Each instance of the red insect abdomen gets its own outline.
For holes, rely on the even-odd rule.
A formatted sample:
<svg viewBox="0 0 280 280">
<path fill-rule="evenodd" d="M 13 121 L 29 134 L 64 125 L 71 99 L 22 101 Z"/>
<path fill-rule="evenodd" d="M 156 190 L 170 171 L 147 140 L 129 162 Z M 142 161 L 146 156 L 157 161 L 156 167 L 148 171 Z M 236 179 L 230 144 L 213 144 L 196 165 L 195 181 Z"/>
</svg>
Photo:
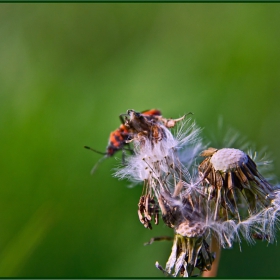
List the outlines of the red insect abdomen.
<svg viewBox="0 0 280 280">
<path fill-rule="evenodd" d="M 141 113 L 145 116 L 161 116 L 161 111 L 160 111 L 156 109 L 150 109 L 152 110 L 148 110 Z"/>
</svg>

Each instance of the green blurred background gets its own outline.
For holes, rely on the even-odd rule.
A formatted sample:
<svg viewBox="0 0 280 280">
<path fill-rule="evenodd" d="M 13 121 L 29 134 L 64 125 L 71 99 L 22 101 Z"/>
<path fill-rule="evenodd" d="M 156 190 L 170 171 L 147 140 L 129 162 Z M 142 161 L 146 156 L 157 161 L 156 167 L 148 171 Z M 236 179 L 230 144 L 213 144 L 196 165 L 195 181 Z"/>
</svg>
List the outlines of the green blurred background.
<svg viewBox="0 0 280 280">
<path fill-rule="evenodd" d="M 276 4 L 135 4 L 0 4 L 0 124 L 1 128 L 0 249 L 0 277 L 161 277 L 162 273 L 155 268 L 154 263 L 158 260 L 163 266 L 168 259 L 172 243 L 166 241 L 143 246 L 151 237 L 162 235 L 173 235 L 172 230 L 164 226 L 162 222 L 151 231 L 144 228 L 138 221 L 137 206 L 142 187 L 128 188 L 129 183 L 112 177 L 112 169 L 118 164 L 113 157 L 104 161 L 92 177 L 89 172 L 100 156 L 84 149 L 84 144 L 105 151 L 110 132 L 119 126 L 118 115 L 129 109 L 140 111 L 151 108 L 160 108 L 166 117 L 177 117 L 191 111 L 198 124 L 204 128 L 205 135 L 212 134 L 222 137 L 226 130 L 217 130 L 218 119 L 221 115 L 226 126 L 233 127 L 260 149 L 266 146 L 273 156 L 276 173 L 279 177 L 280 157 L 279 143 L 280 97 L 280 6 Z M 258 242 L 254 247 L 242 242 L 242 253 L 238 246 L 223 251 L 218 277 L 280 277 L 279 246 Z"/>
</svg>

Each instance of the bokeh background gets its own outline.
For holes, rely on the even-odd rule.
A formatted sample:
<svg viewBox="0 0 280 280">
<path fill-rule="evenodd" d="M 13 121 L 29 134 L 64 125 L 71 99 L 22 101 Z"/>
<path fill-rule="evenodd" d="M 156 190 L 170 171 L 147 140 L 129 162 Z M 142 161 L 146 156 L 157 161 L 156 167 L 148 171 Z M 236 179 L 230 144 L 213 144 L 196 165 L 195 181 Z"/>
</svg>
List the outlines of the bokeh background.
<svg viewBox="0 0 280 280">
<path fill-rule="evenodd" d="M 195 121 L 204 128 L 203 136 L 213 135 L 222 140 L 227 127 L 232 127 L 254 144 L 257 149 L 267 148 L 274 160 L 275 174 L 280 177 L 279 123 L 280 85 L 280 6 L 276 4 L 170 4 L 123 4 L 51 4 L 0 4 L 0 125 L 1 129 L 0 156 L 0 277 L 162 277 L 153 264 L 157 261 L 164 265 L 168 258 L 172 242 L 165 241 L 143 246 L 152 236 L 173 235 L 172 231 L 161 223 L 151 231 L 144 228 L 138 221 L 137 206 L 142 187 L 128 188 L 128 182 L 118 180 L 110 175 L 117 162 L 113 157 L 104 161 L 92 177 L 89 172 L 100 156 L 82 147 L 88 145 L 105 152 L 109 133 L 119 126 L 119 115 L 129 109 L 140 111 L 152 108 L 160 108 L 166 117 L 178 117 L 193 111 Z M 242 242 L 242 252 L 238 245 L 229 250 L 223 250 L 218 277 L 280 277 L 279 246 L 258 242 L 254 247 Z M 218 130 L 218 119 L 223 118 L 224 126 Z"/>
</svg>

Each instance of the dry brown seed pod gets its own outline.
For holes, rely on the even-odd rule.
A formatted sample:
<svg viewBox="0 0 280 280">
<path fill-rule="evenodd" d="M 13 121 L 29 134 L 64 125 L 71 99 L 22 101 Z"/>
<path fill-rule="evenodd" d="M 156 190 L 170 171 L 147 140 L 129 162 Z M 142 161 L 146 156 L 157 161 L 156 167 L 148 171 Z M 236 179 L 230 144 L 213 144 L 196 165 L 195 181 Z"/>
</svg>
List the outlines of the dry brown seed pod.
<svg viewBox="0 0 280 280">
<path fill-rule="evenodd" d="M 214 219 L 225 214 L 220 207 L 224 207 L 225 211 L 226 217 L 242 219 L 241 214 L 245 209 L 249 214 L 257 211 L 257 210 L 270 205 L 271 201 L 274 197 L 273 192 L 273 188 L 263 177 L 258 171 L 255 163 L 247 154 L 240 150 L 231 148 L 218 149 L 210 148 L 203 152 L 202 155 L 206 156 L 205 160 L 199 165 L 198 169 L 205 186 L 210 185 L 212 188 L 208 188 L 211 198 L 216 201 Z"/>
</svg>

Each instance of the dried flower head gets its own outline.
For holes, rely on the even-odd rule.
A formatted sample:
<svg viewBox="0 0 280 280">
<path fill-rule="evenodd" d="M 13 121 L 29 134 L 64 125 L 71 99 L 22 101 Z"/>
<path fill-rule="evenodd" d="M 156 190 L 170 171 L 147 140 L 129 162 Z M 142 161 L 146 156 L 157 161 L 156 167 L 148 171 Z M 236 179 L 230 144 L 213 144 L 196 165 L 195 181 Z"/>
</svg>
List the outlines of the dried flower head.
<svg viewBox="0 0 280 280">
<path fill-rule="evenodd" d="M 218 240 L 220 246 L 231 247 L 235 241 L 240 243 L 242 235 L 249 243 L 256 238 L 265 239 L 272 243 L 275 238 L 275 230 L 280 212 L 280 191 L 279 186 L 273 187 L 260 173 L 257 165 L 251 157 L 243 151 L 232 148 L 225 148 L 221 149 L 209 148 L 202 152 L 203 148 L 202 140 L 199 136 L 200 130 L 196 125 L 183 117 L 176 119 L 167 119 L 162 116 L 159 110 L 154 109 L 140 113 L 133 110 L 128 110 L 124 120 L 123 126 L 128 133 L 122 144 L 133 143 L 133 154 L 126 159 L 125 166 L 120 166 L 115 175 L 121 179 L 126 178 L 134 182 L 143 182 L 143 190 L 138 205 L 138 216 L 141 223 L 147 228 L 152 229 L 152 219 L 155 224 L 159 223 L 160 215 L 165 225 L 173 229 L 175 234 L 171 254 L 164 269 L 160 264 L 156 263 L 157 268 L 163 271 L 165 275 L 191 277 L 195 268 L 201 271 L 210 270 L 215 256 L 210 250 L 208 243 L 213 237 Z M 199 154 L 205 158 L 198 166 L 196 162 Z M 177 130 L 171 130 L 177 123 Z"/>
<path fill-rule="evenodd" d="M 275 202 L 276 194 L 273 187 L 267 182 L 259 172 L 255 163 L 247 154 L 240 150 L 231 148 L 226 148 L 218 150 L 213 148 L 209 148 L 202 153 L 206 158 L 198 167 L 208 198 L 212 215 L 209 217 L 208 224 L 217 234 L 220 237 L 222 245 L 232 246 L 232 242 L 236 239 L 240 241 L 239 234 L 243 235 L 250 243 L 253 235 L 266 236 L 267 240 L 271 241 L 275 238 L 273 228 L 275 223 L 267 223 L 268 214 L 267 210 L 272 208 Z"/>
<path fill-rule="evenodd" d="M 205 270 L 210 270 L 214 259 L 214 254 L 210 253 L 209 246 L 203 237 L 193 237 L 191 238 L 176 234 L 175 235 L 172 248 L 170 256 L 166 264 L 165 270 L 157 261 L 156 267 L 164 272 L 166 275 L 175 277 L 177 276 L 188 277 L 192 276 L 192 274 L 195 268 L 198 268 L 201 272 Z"/>
<path fill-rule="evenodd" d="M 164 269 L 159 265 L 156 266 L 166 274 L 176 277 L 178 275 L 188 277 L 192 275 L 194 268 L 198 268 L 201 272 L 205 270 L 210 270 L 212 263 L 214 260 L 214 255 L 210 253 L 207 241 L 210 232 L 207 228 L 206 223 L 206 208 L 204 203 L 201 203 L 201 197 L 192 192 L 192 195 L 185 195 L 178 190 L 183 190 L 181 181 L 175 188 L 173 195 L 167 192 L 163 192 L 159 198 L 159 203 L 164 223 L 175 230 L 175 236 L 171 254 Z"/>
</svg>

